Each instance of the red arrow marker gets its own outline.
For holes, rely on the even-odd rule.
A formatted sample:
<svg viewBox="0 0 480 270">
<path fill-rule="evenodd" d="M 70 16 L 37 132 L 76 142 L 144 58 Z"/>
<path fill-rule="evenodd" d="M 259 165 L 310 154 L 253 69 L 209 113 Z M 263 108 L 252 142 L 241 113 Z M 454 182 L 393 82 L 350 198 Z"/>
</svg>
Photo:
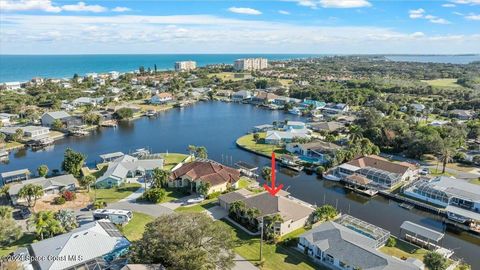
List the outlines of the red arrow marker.
<svg viewBox="0 0 480 270">
<path fill-rule="evenodd" d="M 280 184 L 277 188 L 275 185 L 275 165 L 276 159 L 275 161 L 275 156 L 274 152 L 272 152 L 271 163 L 271 187 L 265 184 L 264 183 L 264 188 L 273 196 L 274 196 L 282 189 L 283 185 L 284 184 Z"/>
</svg>

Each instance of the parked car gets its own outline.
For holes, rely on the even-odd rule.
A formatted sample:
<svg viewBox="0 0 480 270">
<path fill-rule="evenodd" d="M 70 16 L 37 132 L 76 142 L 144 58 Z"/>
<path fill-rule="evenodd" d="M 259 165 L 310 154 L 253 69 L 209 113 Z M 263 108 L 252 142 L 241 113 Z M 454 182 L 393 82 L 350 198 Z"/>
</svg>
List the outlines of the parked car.
<svg viewBox="0 0 480 270">
<path fill-rule="evenodd" d="M 189 199 L 187 200 L 187 204 L 192 204 L 199 203 L 205 200 L 204 196 L 200 196 L 195 198 Z"/>
<path fill-rule="evenodd" d="M 419 175 L 428 175 L 430 171 L 429 172 L 429 168 L 422 168 L 419 173 L 421 174 Z"/>
</svg>

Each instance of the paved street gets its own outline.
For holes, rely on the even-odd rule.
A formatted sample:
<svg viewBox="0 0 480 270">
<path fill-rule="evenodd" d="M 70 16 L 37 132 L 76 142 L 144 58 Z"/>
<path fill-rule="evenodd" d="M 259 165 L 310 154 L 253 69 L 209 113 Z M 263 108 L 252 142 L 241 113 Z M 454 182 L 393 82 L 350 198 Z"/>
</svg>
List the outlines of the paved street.
<svg viewBox="0 0 480 270">
<path fill-rule="evenodd" d="M 235 266 L 231 269 L 236 270 L 258 270 L 258 268 L 256 267 L 249 261 L 240 256 L 241 255 L 236 254 L 234 261 L 235 261 Z"/>
</svg>

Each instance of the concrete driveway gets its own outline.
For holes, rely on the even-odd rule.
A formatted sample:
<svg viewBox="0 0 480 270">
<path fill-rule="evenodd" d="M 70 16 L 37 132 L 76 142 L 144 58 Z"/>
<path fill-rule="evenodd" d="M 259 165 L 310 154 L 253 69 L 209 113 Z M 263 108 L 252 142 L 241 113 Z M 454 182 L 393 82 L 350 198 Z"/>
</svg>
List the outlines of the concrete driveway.
<svg viewBox="0 0 480 270">
<path fill-rule="evenodd" d="M 219 220 L 227 216 L 228 214 L 228 212 L 224 209 L 221 207 L 217 205 L 217 206 L 212 207 L 205 210 L 205 213 L 210 216 L 213 220 Z"/>
<path fill-rule="evenodd" d="M 186 205 L 187 200 L 198 197 L 198 195 L 190 195 L 168 202 L 166 202 L 159 205 L 161 205 L 169 209 L 174 210 L 179 207 L 182 206 Z"/>
<path fill-rule="evenodd" d="M 249 261 L 240 256 L 241 255 L 236 254 L 235 259 L 234 258 L 235 266 L 231 269 L 236 270 L 258 270 L 258 268 L 256 267 Z"/>
</svg>

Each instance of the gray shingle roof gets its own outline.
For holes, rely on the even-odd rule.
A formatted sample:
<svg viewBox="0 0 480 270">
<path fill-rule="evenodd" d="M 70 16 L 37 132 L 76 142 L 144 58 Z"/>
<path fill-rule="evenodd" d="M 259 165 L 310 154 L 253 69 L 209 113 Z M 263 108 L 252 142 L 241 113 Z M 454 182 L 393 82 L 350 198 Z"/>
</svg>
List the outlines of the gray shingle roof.
<svg viewBox="0 0 480 270">
<path fill-rule="evenodd" d="M 16 196 L 22 187 L 23 187 L 28 184 L 33 184 L 42 186 L 44 190 L 54 187 L 58 187 L 60 188 L 68 186 L 73 184 L 77 185 L 77 181 L 74 176 L 70 174 L 68 175 L 64 175 L 48 178 L 41 177 L 28 180 L 24 181 L 23 182 L 11 185 L 8 192 L 9 192 L 10 196 Z"/>
</svg>

